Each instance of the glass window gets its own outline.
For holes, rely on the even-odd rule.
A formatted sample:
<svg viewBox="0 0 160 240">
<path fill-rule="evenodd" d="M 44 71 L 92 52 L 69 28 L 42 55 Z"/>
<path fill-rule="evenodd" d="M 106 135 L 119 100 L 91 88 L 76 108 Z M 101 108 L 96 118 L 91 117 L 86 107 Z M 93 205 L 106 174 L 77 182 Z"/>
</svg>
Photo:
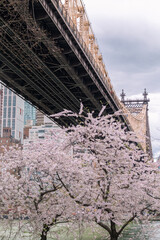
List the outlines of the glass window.
<svg viewBox="0 0 160 240">
<path fill-rule="evenodd" d="M 8 106 L 11 106 L 11 96 L 9 96 L 8 99 Z"/>
<path fill-rule="evenodd" d="M 49 124 L 48 126 L 47 124 L 45 125 L 47 129 L 48 128 L 49 128 L 53 126 L 53 124 Z"/>
<path fill-rule="evenodd" d="M 12 120 L 8 119 L 8 127 L 11 127 L 11 121 Z"/>
<path fill-rule="evenodd" d="M 7 106 L 7 96 L 4 96 L 4 106 Z"/>
<path fill-rule="evenodd" d="M 6 127 L 6 119 L 4 119 L 3 122 L 3 127 Z"/>
<path fill-rule="evenodd" d="M 13 99 L 13 106 L 16 106 L 16 96 L 14 94 Z"/>
<path fill-rule="evenodd" d="M 16 113 L 16 109 L 17 108 L 13 107 L 12 116 L 12 118 L 15 118 Z"/>
<path fill-rule="evenodd" d="M 15 130 L 15 119 L 13 119 L 12 122 L 12 129 Z"/>
<path fill-rule="evenodd" d="M 12 137 L 15 138 L 15 131 L 12 131 Z"/>
<path fill-rule="evenodd" d="M 3 113 L 3 118 L 6 118 L 6 108 L 4 108 Z"/>
<path fill-rule="evenodd" d="M 46 131 L 44 130 L 38 130 L 39 133 L 44 133 Z"/>
<path fill-rule="evenodd" d="M 11 107 L 9 107 L 8 110 L 8 118 L 11 118 Z"/>
<path fill-rule="evenodd" d="M 9 95 L 13 94 L 12 93 L 11 89 L 10 91 L 9 89 Z"/>
<path fill-rule="evenodd" d="M 5 86 L 4 90 L 4 94 L 7 95 L 7 88 Z"/>
</svg>

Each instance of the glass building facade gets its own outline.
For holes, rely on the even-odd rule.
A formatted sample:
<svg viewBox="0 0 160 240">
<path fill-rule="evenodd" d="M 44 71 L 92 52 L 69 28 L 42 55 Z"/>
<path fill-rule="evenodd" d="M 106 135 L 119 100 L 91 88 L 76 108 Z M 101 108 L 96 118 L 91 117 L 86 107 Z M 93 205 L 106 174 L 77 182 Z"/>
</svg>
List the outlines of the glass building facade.
<svg viewBox="0 0 160 240">
<path fill-rule="evenodd" d="M 3 94 L 3 110 L 2 117 L 3 121 L 2 122 L 1 135 L 3 135 L 3 128 L 6 127 L 10 127 L 12 131 L 11 133 L 12 137 L 18 140 L 21 140 L 21 142 L 23 141 L 23 137 L 24 119 L 24 100 L 22 99 L 10 90 L 7 88 L 2 86 Z"/>
<path fill-rule="evenodd" d="M 32 105 L 25 101 L 24 104 L 24 125 L 27 125 L 27 121 L 30 120 L 32 121 L 32 125 L 35 125 L 36 123 L 36 110 Z"/>
</svg>

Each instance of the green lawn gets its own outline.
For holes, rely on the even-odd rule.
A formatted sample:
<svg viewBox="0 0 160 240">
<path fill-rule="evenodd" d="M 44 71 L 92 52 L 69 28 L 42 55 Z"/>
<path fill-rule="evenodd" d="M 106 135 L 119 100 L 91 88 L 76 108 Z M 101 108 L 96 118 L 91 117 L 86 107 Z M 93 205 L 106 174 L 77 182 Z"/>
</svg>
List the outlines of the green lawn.
<svg viewBox="0 0 160 240">
<path fill-rule="evenodd" d="M 78 226 L 77 224 L 62 224 L 52 227 L 52 228 L 48 234 L 48 240 L 108 240 L 106 231 L 101 228 L 95 224 L 85 224 L 85 227 L 81 225 L 82 226 Z M 33 231 L 32 227 L 28 224 L 27 225 L 27 221 L 15 221 L 9 224 L 8 224 L 7 220 L 1 220 L 0 223 L 0 240 L 20 240 L 24 239 L 25 240 L 38 240 L 40 239 L 38 235 Z"/>
<path fill-rule="evenodd" d="M 94 224 L 85 223 L 84 226 L 76 224 L 70 224 L 60 224 L 56 226 L 52 227 L 48 235 L 48 240 L 109 240 L 107 232 L 97 225 L 93 223 Z M 34 232 L 32 226 L 25 221 L 21 221 L 15 220 L 9 224 L 7 220 L 0 220 L 0 240 L 39 240 L 40 238 L 37 233 Z M 160 222 L 154 222 L 149 225 L 138 225 L 134 223 L 130 224 L 125 230 L 119 240 L 160 240 Z"/>
</svg>

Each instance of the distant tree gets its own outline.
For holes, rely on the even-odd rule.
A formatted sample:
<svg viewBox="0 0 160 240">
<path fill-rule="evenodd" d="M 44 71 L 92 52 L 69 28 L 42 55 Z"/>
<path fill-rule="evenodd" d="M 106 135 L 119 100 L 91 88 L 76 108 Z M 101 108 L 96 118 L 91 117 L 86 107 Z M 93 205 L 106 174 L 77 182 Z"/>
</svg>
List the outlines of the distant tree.
<svg viewBox="0 0 160 240">
<path fill-rule="evenodd" d="M 102 111 L 97 118 L 90 113 L 82 116 L 82 108 L 79 116 L 67 111 L 62 112 L 64 116 L 76 116 L 78 125 L 60 129 L 51 139 L 33 144 L 27 150 L 19 151 L 13 149 L 1 156 L 2 167 L 1 182 L 1 200 L 3 204 L 1 212 L 5 209 L 10 209 L 9 217 L 27 217 L 34 223 L 35 227 L 41 234 L 40 240 L 46 240 L 48 232 L 53 225 L 61 222 L 80 219 L 86 221 L 94 221 L 108 232 L 111 240 L 117 240 L 122 232 L 129 223 L 137 219 L 148 219 L 153 214 L 158 211 L 159 205 L 159 190 L 157 178 L 158 178 L 156 166 L 148 157 L 137 145 L 137 137 L 132 133 L 127 131 L 124 125 L 117 121 L 116 113 L 114 116 L 101 116 Z M 57 114 L 56 117 L 62 116 Z"/>
</svg>

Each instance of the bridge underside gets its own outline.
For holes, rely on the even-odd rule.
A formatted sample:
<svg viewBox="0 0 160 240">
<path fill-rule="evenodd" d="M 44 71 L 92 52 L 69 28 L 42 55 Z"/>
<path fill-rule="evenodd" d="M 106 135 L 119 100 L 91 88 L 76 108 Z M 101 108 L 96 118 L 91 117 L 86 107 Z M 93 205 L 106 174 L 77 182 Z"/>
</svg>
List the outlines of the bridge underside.
<svg viewBox="0 0 160 240">
<path fill-rule="evenodd" d="M 39 109 L 49 116 L 54 113 L 61 111 L 65 108 L 75 112 L 79 112 L 80 102 L 81 100 L 87 110 L 98 112 L 103 104 L 107 105 L 106 112 L 112 113 L 118 110 L 118 106 L 113 98 L 112 93 L 107 86 L 102 80 L 101 72 L 93 65 L 91 53 L 85 51 L 85 47 L 84 42 L 78 39 L 68 23 L 64 18 L 56 4 L 57 1 L 45 0 L 34 1 L 28 0 L 17 0 L 15 5 L 13 1 L 7 1 L 3 0 L 0 6 L 0 80 Z M 75 119 L 71 118 L 68 120 L 61 119 L 59 123 L 64 124 L 69 121 L 74 123 Z"/>
</svg>

